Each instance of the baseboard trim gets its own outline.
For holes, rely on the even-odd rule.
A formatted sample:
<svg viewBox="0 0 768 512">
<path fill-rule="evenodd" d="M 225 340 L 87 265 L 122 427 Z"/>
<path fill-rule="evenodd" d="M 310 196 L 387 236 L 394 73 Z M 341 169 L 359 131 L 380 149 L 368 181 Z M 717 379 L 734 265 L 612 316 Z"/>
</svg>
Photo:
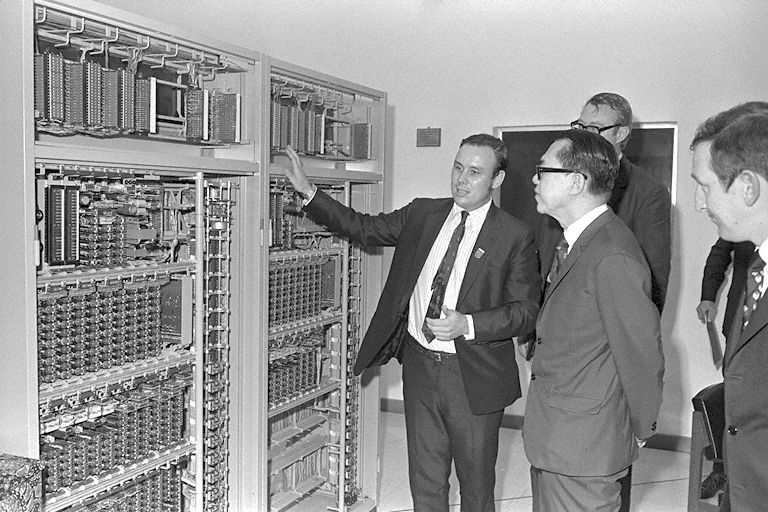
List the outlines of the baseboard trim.
<svg viewBox="0 0 768 512">
<path fill-rule="evenodd" d="M 669 434 L 657 434 L 647 441 L 646 447 L 660 450 L 690 453 L 690 438 L 688 437 Z M 404 410 L 403 401 L 399 399 L 380 398 L 380 411 L 403 414 Z M 523 417 L 519 415 L 505 414 L 502 419 L 502 428 L 522 429 L 523 423 Z"/>
</svg>

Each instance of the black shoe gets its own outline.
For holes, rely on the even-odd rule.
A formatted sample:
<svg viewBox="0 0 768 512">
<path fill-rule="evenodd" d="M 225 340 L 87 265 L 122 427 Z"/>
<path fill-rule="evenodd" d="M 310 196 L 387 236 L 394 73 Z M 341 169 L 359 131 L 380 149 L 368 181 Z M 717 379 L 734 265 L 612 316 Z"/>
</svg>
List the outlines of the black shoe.
<svg viewBox="0 0 768 512">
<path fill-rule="evenodd" d="M 701 499 L 708 499 L 713 497 L 720 491 L 724 489 L 727 479 L 725 473 L 721 472 L 712 471 L 704 480 L 701 485 Z"/>
</svg>

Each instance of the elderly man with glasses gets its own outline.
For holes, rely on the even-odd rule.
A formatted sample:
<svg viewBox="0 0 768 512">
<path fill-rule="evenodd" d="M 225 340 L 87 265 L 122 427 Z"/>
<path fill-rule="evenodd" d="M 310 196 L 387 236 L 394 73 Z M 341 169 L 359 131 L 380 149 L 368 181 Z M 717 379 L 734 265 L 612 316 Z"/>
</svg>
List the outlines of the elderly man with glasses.
<svg viewBox="0 0 768 512">
<path fill-rule="evenodd" d="M 666 187 L 657 181 L 647 172 L 630 162 L 623 154 L 631 133 L 633 113 L 629 102 L 617 93 L 598 93 L 590 98 L 582 108 L 579 118 L 571 123 L 571 128 L 584 130 L 600 135 L 612 145 L 619 159 L 620 164 L 613 191 L 607 204 L 627 225 L 636 237 L 650 266 L 652 277 L 652 298 L 660 313 L 663 309 L 667 287 L 671 256 L 670 194 Z M 543 267 L 548 266 L 554 255 L 556 243 L 563 231 L 551 218 L 545 217 L 537 238 L 537 243 Z M 546 275 L 548 268 L 542 268 L 542 275 Z"/>
<path fill-rule="evenodd" d="M 639 244 L 624 222 L 607 206 L 618 169 L 617 155 L 607 140 L 585 130 L 565 131 L 542 156 L 533 178 L 537 212 L 551 216 L 563 229 L 552 264 L 548 269 L 542 306 L 536 325 L 530 384 L 527 396 L 523 433 L 526 456 L 530 462 L 534 512 L 577 511 L 618 511 L 625 502 L 621 494 L 621 480 L 626 477 L 643 441 L 654 434 L 661 400 L 664 359 L 661 346 L 659 313 L 651 299 L 651 274 Z"/>
<path fill-rule="evenodd" d="M 584 130 L 599 135 L 611 144 L 619 160 L 619 167 L 612 192 L 607 204 L 634 234 L 650 267 L 652 280 L 652 299 L 661 315 L 664 305 L 670 268 L 671 254 L 670 194 L 666 187 L 654 180 L 651 175 L 628 160 L 623 153 L 631 135 L 633 114 L 629 102 L 622 96 L 616 93 L 604 92 L 592 96 L 583 106 L 579 118 L 571 123 L 571 128 Z M 553 218 L 545 216 L 538 228 L 536 245 L 540 256 L 541 276 L 546 277 L 550 271 L 550 265 L 555 255 L 557 241 L 562 237 L 562 229 Z M 620 512 L 628 512 L 630 508 L 632 467 L 622 480 L 622 506 Z M 532 355 L 536 345 L 531 342 L 536 335 L 529 335 L 518 340 L 525 349 L 528 360 Z"/>
</svg>

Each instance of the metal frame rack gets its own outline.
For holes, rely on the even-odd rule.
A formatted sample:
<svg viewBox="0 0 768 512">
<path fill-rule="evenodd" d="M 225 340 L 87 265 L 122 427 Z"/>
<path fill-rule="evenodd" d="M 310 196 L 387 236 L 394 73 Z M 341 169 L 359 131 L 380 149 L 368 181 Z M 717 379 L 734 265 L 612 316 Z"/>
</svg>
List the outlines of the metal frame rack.
<svg viewBox="0 0 768 512">
<path fill-rule="evenodd" d="M 376 377 L 364 384 L 351 374 L 355 355 L 381 287 L 381 253 L 364 250 L 329 232 L 301 213 L 301 202 L 282 174 L 289 164 L 283 149 L 289 144 L 302 154 L 306 171 L 315 182 L 337 200 L 360 211 L 376 213 L 382 209 L 384 165 L 384 120 L 387 99 L 384 93 L 273 59 L 268 63 L 269 96 L 263 110 L 270 113 L 267 125 L 270 179 L 265 185 L 263 216 L 269 219 L 268 315 L 267 324 L 267 413 L 265 434 L 268 441 L 268 452 L 261 454 L 262 466 L 267 468 L 265 490 L 260 506 L 273 512 L 321 510 L 368 511 L 376 507 L 377 497 L 378 390 Z"/>
<path fill-rule="evenodd" d="M 0 452 L 42 460 L 44 509 L 50 511 L 153 510 L 193 512 L 235 510 L 370 511 L 377 502 L 379 384 L 374 375 L 361 382 L 349 369 L 381 288 L 382 254 L 354 246 L 286 209 L 279 230 L 270 229 L 270 199 L 279 197 L 290 211 L 293 197 L 283 178 L 286 143 L 301 149 L 313 180 L 359 211 L 380 212 L 383 202 L 386 94 L 88 0 L 27 0 L 0 3 L 2 113 L 0 154 L 4 179 L 0 197 L 0 237 L 7 246 L 0 285 L 6 294 L 0 313 L 4 353 L 0 365 L 3 423 L 0 433 Z"/>
<path fill-rule="evenodd" d="M 243 262 L 232 252 L 251 244 L 237 227 L 238 208 L 249 209 L 247 178 L 258 172 L 258 141 L 260 54 L 213 41 L 200 42 L 178 30 L 92 2 L 38 1 L 3 3 L 0 13 L 8 40 L 1 62 L 18 72 L 8 99 L 21 122 L 4 125 L 3 159 L 13 171 L 3 197 L 2 213 L 13 222 L 2 231 L 22 249 L 11 256 L 0 283 L 19 300 L 2 312 L 2 323 L 12 343 L 2 363 L 4 405 L 9 422 L 3 426 L 0 450 L 43 461 L 43 505 L 46 512 L 64 510 L 209 511 L 230 510 L 230 353 L 240 336 L 236 318 Z"/>
</svg>

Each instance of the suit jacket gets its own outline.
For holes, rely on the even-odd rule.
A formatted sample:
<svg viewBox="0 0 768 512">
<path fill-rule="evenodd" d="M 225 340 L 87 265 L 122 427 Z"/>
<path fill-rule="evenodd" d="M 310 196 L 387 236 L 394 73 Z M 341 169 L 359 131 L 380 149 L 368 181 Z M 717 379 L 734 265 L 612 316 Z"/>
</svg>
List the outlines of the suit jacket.
<svg viewBox="0 0 768 512">
<path fill-rule="evenodd" d="M 661 345 L 659 314 L 650 297 L 650 272 L 637 242 L 631 232 L 613 212 L 608 210 L 591 223 L 575 242 L 558 274 L 547 288 L 536 327 L 537 336 L 524 422 L 524 445 L 529 462 L 536 468 L 570 476 L 603 476 L 613 474 L 630 466 L 637 457 L 637 444 L 635 438 L 646 439 L 654 433 L 662 396 L 664 361 Z"/>
<path fill-rule="evenodd" d="M 465 314 L 472 314 L 475 328 L 475 338 L 468 342 L 462 337 L 454 340 L 466 392 L 472 411 L 477 414 L 499 411 L 521 396 L 512 337 L 533 330 L 538 308 L 539 283 L 536 268 L 536 258 L 531 229 L 509 214 L 492 205 L 480 231 L 459 292 L 456 310 Z M 385 363 L 376 357 L 390 343 L 396 342 L 408 330 L 402 328 L 407 319 L 409 301 L 419 275 L 434 242 L 453 205 L 453 199 L 417 199 L 401 209 L 373 216 L 359 213 L 340 204 L 318 189 L 317 196 L 304 208 L 313 219 L 363 245 L 395 247 L 391 268 L 376 309 L 358 352 L 354 372 L 358 374 L 371 365 Z"/>
<path fill-rule="evenodd" d="M 744 298 L 744 288 L 742 287 L 725 352 L 723 369 L 725 406 L 724 458 L 730 496 L 731 511 L 752 511 L 765 510 L 768 497 L 768 371 L 768 298 L 761 298 L 745 329 L 741 331 L 742 317 L 741 308 Z"/>
<path fill-rule="evenodd" d="M 661 184 L 657 182 L 646 172 L 622 156 L 617 178 L 608 205 L 614 212 L 629 228 L 635 236 L 650 267 L 652 278 L 652 298 L 660 314 L 663 309 L 667 288 L 671 257 L 671 226 L 670 221 L 671 201 L 669 191 Z M 543 216 L 541 225 L 537 234 L 537 248 L 540 255 L 542 276 L 546 276 L 554 258 L 555 246 L 562 236 L 562 228 L 551 216 Z"/>
<path fill-rule="evenodd" d="M 734 243 L 719 238 L 712 247 L 706 261 L 703 273 L 702 283 L 701 300 L 716 302 L 718 292 L 725 278 L 725 272 L 732 259 L 731 253 L 733 253 L 733 268 L 731 284 L 728 294 L 722 329 L 723 334 L 728 342 L 729 333 L 737 308 L 741 306 L 739 302 L 745 286 L 746 275 L 750 260 L 755 250 L 755 245 L 749 241 Z"/>
</svg>

